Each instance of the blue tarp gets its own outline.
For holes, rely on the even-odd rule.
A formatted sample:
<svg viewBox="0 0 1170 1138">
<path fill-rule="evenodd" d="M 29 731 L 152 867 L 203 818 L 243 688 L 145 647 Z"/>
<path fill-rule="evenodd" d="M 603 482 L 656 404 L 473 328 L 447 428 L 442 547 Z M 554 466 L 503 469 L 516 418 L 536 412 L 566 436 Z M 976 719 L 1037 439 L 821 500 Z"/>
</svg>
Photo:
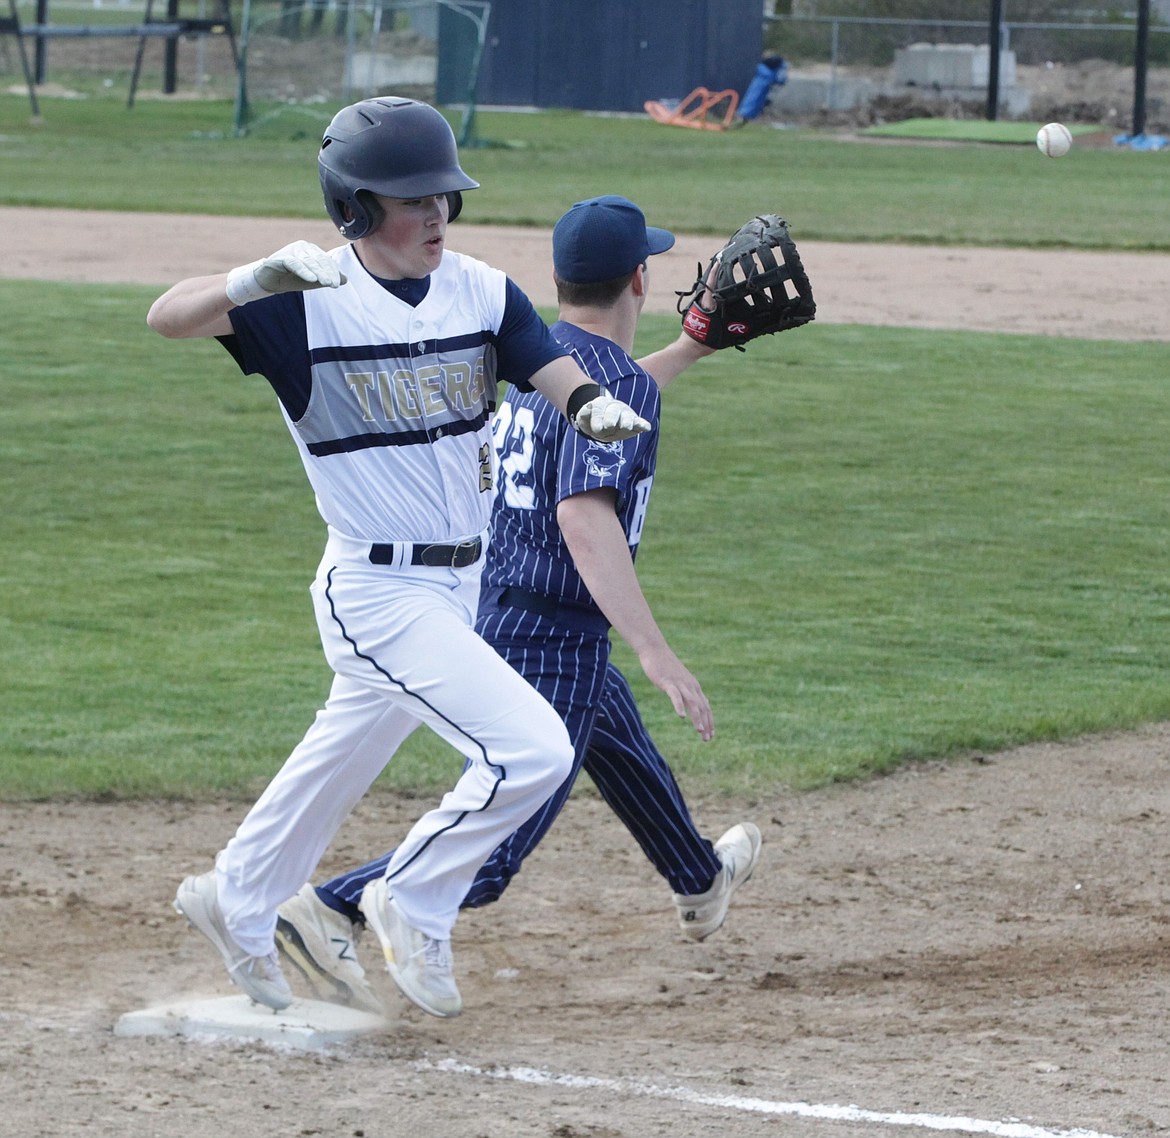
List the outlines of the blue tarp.
<svg viewBox="0 0 1170 1138">
<path fill-rule="evenodd" d="M 787 62 L 780 56 L 768 56 L 757 65 L 755 73 L 740 102 L 739 116 L 746 121 L 756 118 L 768 104 L 772 86 L 782 86 L 787 80 Z"/>
<path fill-rule="evenodd" d="M 1114 139 L 1115 144 L 1126 146 L 1135 150 L 1144 151 L 1161 150 L 1168 146 L 1167 136 L 1139 134 L 1137 135 L 1117 135 Z"/>
</svg>

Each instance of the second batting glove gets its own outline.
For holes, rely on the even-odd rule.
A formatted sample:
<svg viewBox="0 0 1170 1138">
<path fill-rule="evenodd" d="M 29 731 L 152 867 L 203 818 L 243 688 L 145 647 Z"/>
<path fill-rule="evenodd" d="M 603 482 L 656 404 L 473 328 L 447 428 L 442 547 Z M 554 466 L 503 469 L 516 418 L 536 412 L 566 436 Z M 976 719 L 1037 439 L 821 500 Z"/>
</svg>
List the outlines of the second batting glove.
<svg viewBox="0 0 1170 1138">
<path fill-rule="evenodd" d="M 586 436 L 602 442 L 620 441 L 651 430 L 651 424 L 635 412 L 629 405 L 612 397 L 602 390 L 582 405 L 570 417 L 573 427 Z"/>
</svg>

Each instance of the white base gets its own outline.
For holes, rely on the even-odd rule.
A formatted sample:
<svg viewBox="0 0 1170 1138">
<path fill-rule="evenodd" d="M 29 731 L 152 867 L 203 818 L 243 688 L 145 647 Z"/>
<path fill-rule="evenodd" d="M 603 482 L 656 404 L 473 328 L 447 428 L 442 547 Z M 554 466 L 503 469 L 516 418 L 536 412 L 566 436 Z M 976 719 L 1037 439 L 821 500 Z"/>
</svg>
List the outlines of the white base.
<svg viewBox="0 0 1170 1138">
<path fill-rule="evenodd" d="M 125 1014 L 116 1023 L 114 1033 L 120 1036 L 164 1035 L 200 1039 L 225 1039 L 275 1044 L 305 1050 L 319 1050 L 369 1034 L 384 1031 L 394 1026 L 392 1021 L 365 1011 L 351 1009 L 316 1000 L 297 999 L 284 1011 L 278 1012 L 254 1003 L 245 995 L 227 997 L 186 999 Z"/>
</svg>

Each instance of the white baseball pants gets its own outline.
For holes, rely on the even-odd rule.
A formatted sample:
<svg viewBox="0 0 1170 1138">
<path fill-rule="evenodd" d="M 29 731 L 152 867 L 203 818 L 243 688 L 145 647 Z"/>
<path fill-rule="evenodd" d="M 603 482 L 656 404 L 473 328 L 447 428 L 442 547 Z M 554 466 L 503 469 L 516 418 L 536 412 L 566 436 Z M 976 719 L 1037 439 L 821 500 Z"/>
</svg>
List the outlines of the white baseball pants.
<svg viewBox="0 0 1170 1138">
<path fill-rule="evenodd" d="M 572 771 L 573 749 L 563 722 L 546 700 L 473 631 L 481 565 L 461 569 L 372 565 L 368 545 L 332 532 L 311 591 L 323 647 L 335 675 L 329 698 L 302 739 L 216 859 L 219 902 L 232 938 L 251 956 L 273 952 L 277 908 L 308 881 L 338 829 L 404 740 L 420 723 L 429 726 L 471 762 L 437 807 L 422 816 L 399 845 L 386 873 L 392 894 L 408 922 L 431 938 L 449 939 L 461 903 L 481 865 L 498 845 L 540 808 Z"/>
</svg>

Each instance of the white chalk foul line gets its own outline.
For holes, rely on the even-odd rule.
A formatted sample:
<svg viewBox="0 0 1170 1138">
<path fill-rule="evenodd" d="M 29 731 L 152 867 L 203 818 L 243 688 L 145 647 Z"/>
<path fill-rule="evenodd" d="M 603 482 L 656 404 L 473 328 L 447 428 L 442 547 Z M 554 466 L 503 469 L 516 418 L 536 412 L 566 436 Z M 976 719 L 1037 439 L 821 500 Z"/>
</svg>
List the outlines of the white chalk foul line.
<svg viewBox="0 0 1170 1138">
<path fill-rule="evenodd" d="M 740 1096 L 703 1093 L 683 1087 L 659 1087 L 639 1081 L 555 1073 L 527 1067 L 502 1067 L 482 1068 L 449 1059 L 436 1062 L 424 1060 L 415 1063 L 416 1069 L 510 1081 L 535 1085 L 607 1090 L 613 1092 L 771 1115 L 789 1115 L 833 1121 L 863 1122 L 952 1132 L 993 1135 L 997 1138 L 1118 1138 L 1088 1129 L 1047 1129 L 1012 1120 L 996 1121 L 933 1114 L 871 1111 L 853 1105 L 815 1104 L 800 1102 L 777 1102 Z"/>
</svg>

